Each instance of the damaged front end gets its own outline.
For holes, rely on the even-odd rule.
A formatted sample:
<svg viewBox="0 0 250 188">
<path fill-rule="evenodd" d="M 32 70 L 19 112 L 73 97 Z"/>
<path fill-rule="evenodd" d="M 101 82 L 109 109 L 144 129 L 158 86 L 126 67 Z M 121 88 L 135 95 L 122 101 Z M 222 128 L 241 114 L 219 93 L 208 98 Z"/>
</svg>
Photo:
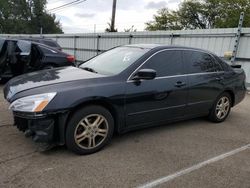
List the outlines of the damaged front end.
<svg viewBox="0 0 250 188">
<path fill-rule="evenodd" d="M 27 137 L 31 137 L 34 142 L 42 144 L 41 143 L 49 145 L 64 145 L 65 141 L 65 135 L 66 121 L 68 116 L 68 112 L 62 112 L 50 114 L 33 114 L 27 113 L 13 112 L 14 118 L 14 126 L 16 126 L 20 131 L 24 132 L 25 136 Z"/>
</svg>

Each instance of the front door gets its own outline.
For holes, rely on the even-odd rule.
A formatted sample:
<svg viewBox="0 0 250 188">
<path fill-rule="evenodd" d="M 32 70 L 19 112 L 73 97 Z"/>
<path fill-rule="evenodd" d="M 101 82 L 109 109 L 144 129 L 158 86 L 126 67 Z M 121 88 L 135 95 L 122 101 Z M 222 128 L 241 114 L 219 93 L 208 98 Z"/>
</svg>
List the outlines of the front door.
<svg viewBox="0 0 250 188">
<path fill-rule="evenodd" d="M 154 55 L 145 63 L 137 70 L 144 69 L 154 69 L 156 72 L 156 78 L 152 80 L 142 80 L 139 82 L 133 81 L 132 78 L 127 82 L 126 89 L 126 123 L 127 127 L 132 127 L 145 126 L 149 124 L 162 122 L 182 117 L 184 115 L 187 98 L 187 77 L 183 75 L 183 71 L 182 52 L 177 50 L 164 50 L 159 52 Z"/>
</svg>

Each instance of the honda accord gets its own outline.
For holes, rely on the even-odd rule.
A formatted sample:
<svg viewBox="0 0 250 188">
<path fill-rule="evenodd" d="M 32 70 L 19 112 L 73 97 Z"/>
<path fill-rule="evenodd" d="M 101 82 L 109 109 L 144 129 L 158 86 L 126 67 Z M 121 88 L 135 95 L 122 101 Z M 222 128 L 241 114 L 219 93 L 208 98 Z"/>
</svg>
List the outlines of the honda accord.
<svg viewBox="0 0 250 188">
<path fill-rule="evenodd" d="M 35 142 L 51 145 L 66 145 L 68 149 L 78 154 L 88 154 L 96 152 L 103 148 L 111 139 L 114 132 L 123 133 L 137 129 L 203 116 L 214 122 L 223 122 L 229 114 L 231 108 L 243 100 L 245 93 L 245 73 L 239 66 L 231 67 L 216 55 L 207 51 L 192 48 L 149 44 L 140 44 L 117 47 L 91 59 L 77 67 L 67 67 L 35 72 L 19 76 L 9 81 L 4 88 L 4 94 L 9 103 L 14 116 L 14 125 L 28 137 L 32 137 Z"/>
</svg>

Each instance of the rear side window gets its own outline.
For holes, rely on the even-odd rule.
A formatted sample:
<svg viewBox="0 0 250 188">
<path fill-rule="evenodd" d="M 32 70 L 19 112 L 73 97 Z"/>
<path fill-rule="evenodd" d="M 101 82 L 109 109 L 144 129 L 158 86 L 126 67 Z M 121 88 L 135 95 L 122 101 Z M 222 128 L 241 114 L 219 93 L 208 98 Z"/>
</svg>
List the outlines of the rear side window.
<svg viewBox="0 0 250 188">
<path fill-rule="evenodd" d="M 210 72 L 214 72 L 218 71 L 216 68 L 214 60 L 212 56 L 206 53 L 197 51 L 184 51 L 183 54 L 183 58 L 187 68 L 189 74 L 196 73 Z"/>
<path fill-rule="evenodd" d="M 161 52 L 160 52 L 156 54 L 152 57 L 143 65 L 141 69 L 153 69 L 156 71 L 157 75 L 157 77 L 170 76 L 176 75 L 183 74 L 182 54 L 182 52 L 178 50 L 169 50 Z"/>
<path fill-rule="evenodd" d="M 224 71 L 230 71 L 231 69 L 231 68 L 228 64 L 218 57 L 215 57 L 217 61 L 220 65 Z"/>
</svg>

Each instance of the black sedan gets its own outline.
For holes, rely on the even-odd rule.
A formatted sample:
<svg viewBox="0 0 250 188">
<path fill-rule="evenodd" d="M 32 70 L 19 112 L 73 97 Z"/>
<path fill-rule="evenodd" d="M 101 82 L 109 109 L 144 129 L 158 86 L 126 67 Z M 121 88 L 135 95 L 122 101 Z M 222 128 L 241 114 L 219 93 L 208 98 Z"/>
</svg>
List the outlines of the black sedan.
<svg viewBox="0 0 250 188">
<path fill-rule="evenodd" d="M 156 45 L 129 45 L 115 48 L 91 59 L 77 68 L 71 67 L 54 69 L 26 74 L 15 78 L 8 82 L 4 89 L 5 98 L 11 103 L 10 108 L 13 112 L 15 124 L 19 130 L 24 131 L 26 136 L 31 136 L 35 142 L 62 145 L 66 144 L 69 149 L 78 154 L 89 154 L 97 151 L 104 147 L 111 139 L 114 132 L 121 133 L 145 127 L 154 126 L 171 122 L 203 116 L 207 117 L 214 122 L 223 122 L 229 114 L 231 108 L 243 100 L 245 93 L 245 72 L 240 68 L 232 68 L 214 54 L 203 50 L 190 48 Z"/>
<path fill-rule="evenodd" d="M 74 65 L 75 60 L 74 57 L 54 48 L 38 43 L 34 42 L 15 39 L 0 39 L 0 79 L 9 78 L 26 73 L 43 69 L 49 69 L 55 67 L 70 66 Z"/>
</svg>

